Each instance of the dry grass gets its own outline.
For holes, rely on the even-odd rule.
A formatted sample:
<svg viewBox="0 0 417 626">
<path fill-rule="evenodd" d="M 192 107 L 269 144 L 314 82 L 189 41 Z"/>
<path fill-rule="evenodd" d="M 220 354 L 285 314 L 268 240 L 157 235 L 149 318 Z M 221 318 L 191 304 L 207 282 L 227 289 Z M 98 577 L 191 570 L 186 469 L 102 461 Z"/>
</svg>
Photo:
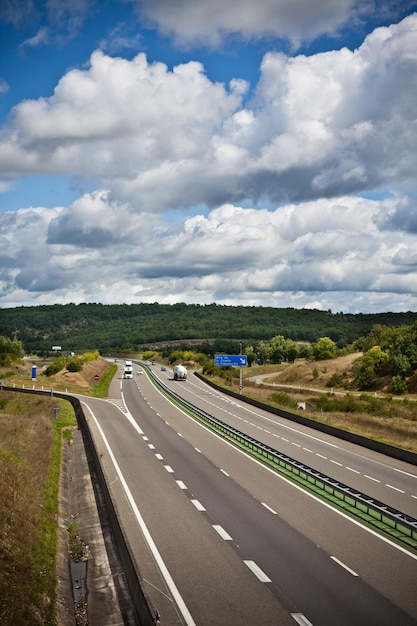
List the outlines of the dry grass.
<svg viewBox="0 0 417 626">
<path fill-rule="evenodd" d="M 68 436 L 67 426 L 75 426 L 76 422 L 72 407 L 68 402 L 51 397 L 1 390 L 0 396 L 0 626 L 56 626 L 55 606 L 58 494 L 62 437 Z M 64 370 L 48 378 L 42 372 L 50 362 L 25 360 L 19 365 L 0 369 L 0 378 L 7 387 L 43 388 L 93 395 L 106 395 L 105 385 L 109 383 L 115 366 L 100 358 L 84 365 L 82 372 L 69 373 Z M 37 364 L 38 372 L 36 383 L 31 378 L 33 364 Z M 60 408 L 57 421 L 54 411 L 56 407 Z M 96 375 L 100 377 L 99 381 L 94 380 Z"/>
<path fill-rule="evenodd" d="M 99 382 L 109 369 L 109 362 L 102 358 L 93 361 L 85 363 L 81 372 L 69 372 L 64 369 L 52 376 L 46 376 L 44 372 L 51 362 L 51 359 L 27 359 L 23 361 L 18 365 L 0 369 L 0 377 L 6 386 L 12 386 L 30 388 L 43 389 L 47 390 L 52 387 L 55 391 L 59 391 L 83 394 L 86 395 L 94 395 L 94 390 L 99 384 Z M 32 368 L 33 364 L 37 366 L 36 381 L 32 381 Z M 94 380 L 96 375 L 99 376 L 99 381 Z"/>
<path fill-rule="evenodd" d="M 336 388 L 327 388 L 328 381 L 336 374 L 340 375 L 344 385 L 350 386 L 353 378 L 352 367 L 361 354 L 351 354 L 336 359 L 317 362 L 297 362 L 293 364 L 272 365 L 247 368 L 243 370 L 243 394 L 288 410 L 295 410 L 288 406 L 276 404 L 277 396 L 286 399 L 296 405 L 303 402 L 307 404 L 307 410 L 300 412 L 307 417 L 357 434 L 393 445 L 417 453 L 417 395 L 409 395 L 405 398 L 395 399 L 388 394 L 363 394 L 352 391 L 347 391 L 345 387 Z M 344 394 L 348 393 L 354 404 L 351 411 L 339 411 L 325 412 L 313 408 L 319 398 L 325 395 L 336 400 L 338 392 Z M 234 391 L 238 388 L 239 381 L 237 377 L 233 381 Z M 221 385 L 223 380 L 217 380 Z"/>
<path fill-rule="evenodd" d="M 354 353 L 337 358 L 321 361 L 313 362 L 301 360 L 292 364 L 270 365 L 245 369 L 244 376 L 247 379 L 264 374 L 270 374 L 267 379 L 267 383 L 273 383 L 295 385 L 319 389 L 325 389 L 328 382 L 334 374 L 340 374 L 345 376 L 347 382 L 351 381 L 353 376 L 352 371 L 352 367 L 354 363 L 361 355 L 361 353 Z"/>
<path fill-rule="evenodd" d="M 47 585 L 42 584 L 48 574 L 40 569 L 37 554 L 41 538 L 45 499 L 45 488 L 50 467 L 50 454 L 54 436 L 53 409 L 57 403 L 53 398 L 44 398 L 2 391 L 0 397 L 0 571 L 0 624 L 11 624 L 15 626 L 29 624 L 50 624 L 54 600 Z M 57 513 L 57 509 L 48 513 Z"/>
</svg>

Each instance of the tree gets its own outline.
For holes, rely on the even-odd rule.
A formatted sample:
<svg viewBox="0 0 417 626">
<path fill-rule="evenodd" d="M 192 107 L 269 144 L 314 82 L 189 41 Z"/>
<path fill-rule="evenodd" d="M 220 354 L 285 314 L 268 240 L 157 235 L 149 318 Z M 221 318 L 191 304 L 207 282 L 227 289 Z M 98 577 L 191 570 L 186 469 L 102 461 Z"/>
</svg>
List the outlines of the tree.
<svg viewBox="0 0 417 626">
<path fill-rule="evenodd" d="M 315 360 L 323 360 L 335 358 L 337 354 L 337 348 L 335 342 L 328 337 L 321 337 L 313 347 L 313 356 Z"/>
<path fill-rule="evenodd" d="M 14 341 L 0 335 L 0 365 L 3 366 L 11 365 L 11 364 L 24 356 L 24 352 L 23 350 L 21 341 L 14 340 Z"/>
<path fill-rule="evenodd" d="M 362 348 L 364 352 L 369 350 L 376 346 L 386 347 L 386 343 L 389 338 L 392 331 L 390 328 L 381 324 L 374 324 L 369 334 L 363 339 L 362 344 Z"/>
<path fill-rule="evenodd" d="M 286 358 L 288 362 L 292 363 L 295 361 L 299 354 L 298 346 L 297 343 L 291 340 L 287 340 L 286 343 Z"/>
<path fill-rule="evenodd" d="M 260 359 L 263 364 L 267 362 L 269 360 L 271 351 L 270 345 L 267 343 L 262 341 L 258 344 L 257 349 L 257 355 L 258 353 Z"/>
<path fill-rule="evenodd" d="M 404 378 L 412 374 L 412 368 L 409 359 L 403 354 L 399 353 L 395 354 L 390 353 L 388 359 L 388 367 L 390 372 L 392 376 Z"/>
<path fill-rule="evenodd" d="M 252 347 L 251 347 L 246 351 L 247 361 L 248 367 L 251 367 L 253 363 L 256 359 L 257 358 L 255 353 Z"/>
<path fill-rule="evenodd" d="M 370 389 L 374 385 L 375 381 L 375 373 L 374 368 L 370 365 L 366 365 L 361 369 L 357 379 L 358 389 L 363 390 Z"/>
<path fill-rule="evenodd" d="M 298 348 L 298 357 L 300 358 L 311 359 L 312 355 L 312 346 L 310 343 L 306 343 L 302 342 L 304 343 L 299 343 L 297 344 Z"/>
<path fill-rule="evenodd" d="M 271 339 L 270 344 L 270 359 L 272 363 L 280 363 L 286 359 L 286 342 L 285 338 L 281 335 L 276 335 Z"/>
</svg>

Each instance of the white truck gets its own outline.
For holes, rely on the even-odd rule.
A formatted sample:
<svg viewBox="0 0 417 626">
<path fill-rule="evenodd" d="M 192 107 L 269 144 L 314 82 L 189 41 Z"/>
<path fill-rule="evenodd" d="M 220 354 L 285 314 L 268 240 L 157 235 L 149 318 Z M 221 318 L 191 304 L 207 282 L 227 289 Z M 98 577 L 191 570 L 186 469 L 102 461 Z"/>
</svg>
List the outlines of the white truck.
<svg viewBox="0 0 417 626">
<path fill-rule="evenodd" d="M 125 363 L 124 373 L 123 374 L 123 378 L 128 379 L 133 379 L 133 370 L 132 361 L 128 360 Z"/>
<path fill-rule="evenodd" d="M 176 365 L 174 368 L 173 372 L 174 380 L 184 380 L 184 382 L 187 378 L 187 370 L 186 366 L 182 365 Z"/>
</svg>

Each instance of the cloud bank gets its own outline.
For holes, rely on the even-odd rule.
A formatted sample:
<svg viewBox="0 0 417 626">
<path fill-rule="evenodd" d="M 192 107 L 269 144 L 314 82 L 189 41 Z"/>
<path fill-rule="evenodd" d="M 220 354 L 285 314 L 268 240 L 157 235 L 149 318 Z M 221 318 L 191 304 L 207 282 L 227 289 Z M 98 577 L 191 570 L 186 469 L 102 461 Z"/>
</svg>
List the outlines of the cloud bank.
<svg viewBox="0 0 417 626">
<path fill-rule="evenodd" d="M 96 189 L 68 206 L 51 209 L 40 207 L 3 212 L 0 243 L 0 294 L 7 307 L 32 302 L 191 302 L 328 308 L 353 312 L 415 309 L 417 300 L 416 243 L 417 217 L 415 156 L 417 152 L 417 14 L 412 14 L 397 24 L 375 29 L 354 52 L 346 48 L 308 56 L 268 52 L 262 60 L 259 83 L 252 88 L 237 75 L 228 84 L 211 82 L 200 62 L 193 60 L 170 69 L 163 63 L 150 63 L 142 51 L 130 60 L 95 51 L 87 68 L 69 70 L 57 84 L 52 97 L 21 101 L 13 110 L 7 124 L 0 130 L 0 169 L 3 186 L 26 175 L 70 175 Z M 296 20 L 289 1 L 280 3 L 280 20 L 274 21 L 276 2 L 261 2 L 255 20 L 252 3 L 218 3 L 195 2 L 187 24 L 181 19 L 187 3 L 177 2 L 175 11 L 165 11 L 168 0 L 140 5 L 159 26 L 188 41 L 200 36 L 204 23 L 213 40 L 232 27 L 246 36 L 245 24 L 251 24 L 252 34 L 287 27 L 294 42 L 306 37 L 303 20 Z M 357 2 L 321 2 L 322 10 L 310 35 L 336 31 L 358 7 Z"/>
</svg>

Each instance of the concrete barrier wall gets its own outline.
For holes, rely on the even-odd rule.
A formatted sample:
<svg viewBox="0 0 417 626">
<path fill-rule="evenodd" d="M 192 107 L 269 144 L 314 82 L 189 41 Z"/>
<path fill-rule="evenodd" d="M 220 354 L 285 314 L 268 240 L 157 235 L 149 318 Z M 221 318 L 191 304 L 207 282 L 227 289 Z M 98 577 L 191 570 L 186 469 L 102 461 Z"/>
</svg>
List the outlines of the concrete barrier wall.
<svg viewBox="0 0 417 626">
<path fill-rule="evenodd" d="M 142 587 L 140 574 L 135 564 L 135 562 L 131 554 L 114 507 L 110 492 L 106 481 L 97 450 L 80 402 L 77 398 L 58 394 L 55 395 L 71 402 L 75 412 L 80 430 L 83 436 L 85 446 L 89 449 L 91 456 L 86 455 L 93 460 L 93 465 L 90 469 L 90 473 L 94 474 L 99 484 L 100 491 L 104 499 L 108 512 L 115 544 L 123 569 L 128 586 L 137 615 L 140 626 L 153 626 L 157 623 L 157 611 L 154 609 L 150 600 L 145 594 Z"/>
</svg>

